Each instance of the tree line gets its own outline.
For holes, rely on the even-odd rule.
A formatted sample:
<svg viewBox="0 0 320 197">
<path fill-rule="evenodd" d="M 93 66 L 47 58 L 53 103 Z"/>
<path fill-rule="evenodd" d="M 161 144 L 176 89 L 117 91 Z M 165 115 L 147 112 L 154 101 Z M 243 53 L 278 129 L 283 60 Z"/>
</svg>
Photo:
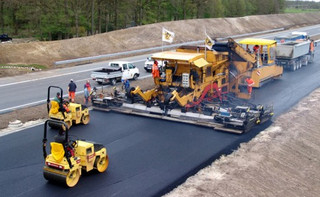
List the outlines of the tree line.
<svg viewBox="0 0 320 197">
<path fill-rule="evenodd" d="M 286 4 L 285 0 L 0 0 L 0 29 L 2 33 L 7 33 L 15 37 L 35 37 L 41 40 L 56 40 L 91 35 L 136 26 L 167 21 L 204 18 L 231 17 L 239 17 L 249 15 L 271 14 L 282 13 Z"/>
</svg>

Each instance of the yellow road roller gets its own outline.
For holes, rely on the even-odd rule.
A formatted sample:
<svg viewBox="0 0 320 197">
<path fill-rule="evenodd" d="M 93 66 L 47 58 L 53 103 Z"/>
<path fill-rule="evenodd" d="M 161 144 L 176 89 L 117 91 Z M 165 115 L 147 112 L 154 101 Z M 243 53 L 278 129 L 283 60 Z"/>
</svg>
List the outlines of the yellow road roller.
<svg viewBox="0 0 320 197">
<path fill-rule="evenodd" d="M 73 103 L 63 100 L 63 89 L 57 86 L 49 86 L 48 88 L 47 101 L 47 108 L 48 114 L 50 119 L 64 121 L 67 125 L 69 130 L 73 124 L 79 124 L 81 123 L 85 125 L 89 123 L 90 121 L 90 117 L 88 108 L 85 106 L 77 103 Z M 51 101 L 50 96 L 50 92 L 52 88 L 59 89 L 59 91 L 57 92 L 55 97 Z M 55 125 L 54 122 L 49 122 L 49 126 L 53 128 L 58 128 L 61 126 L 59 125 Z"/>
<path fill-rule="evenodd" d="M 82 170 L 88 172 L 94 169 L 101 173 L 106 171 L 108 166 L 109 162 L 107 151 L 104 145 L 83 140 L 75 140 L 69 139 L 68 132 L 68 126 L 65 122 L 49 119 L 44 123 L 43 150 L 43 154 L 45 161 L 43 169 L 43 174 L 45 179 L 49 181 L 61 183 L 68 187 L 74 187 L 78 182 L 81 176 Z M 60 125 L 60 129 L 58 134 L 54 138 L 54 140 L 48 140 L 47 137 L 47 126 L 50 122 L 56 125 Z M 47 154 L 47 142 L 50 141 L 50 154 Z"/>
</svg>

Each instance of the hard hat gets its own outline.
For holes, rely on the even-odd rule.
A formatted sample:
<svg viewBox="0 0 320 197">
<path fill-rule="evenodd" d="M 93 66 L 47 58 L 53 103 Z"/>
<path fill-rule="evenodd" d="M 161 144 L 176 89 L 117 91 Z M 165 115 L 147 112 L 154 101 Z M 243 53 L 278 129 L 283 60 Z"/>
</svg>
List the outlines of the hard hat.
<svg viewBox="0 0 320 197">
<path fill-rule="evenodd" d="M 69 80 L 72 82 L 73 82 L 73 79 Z"/>
</svg>

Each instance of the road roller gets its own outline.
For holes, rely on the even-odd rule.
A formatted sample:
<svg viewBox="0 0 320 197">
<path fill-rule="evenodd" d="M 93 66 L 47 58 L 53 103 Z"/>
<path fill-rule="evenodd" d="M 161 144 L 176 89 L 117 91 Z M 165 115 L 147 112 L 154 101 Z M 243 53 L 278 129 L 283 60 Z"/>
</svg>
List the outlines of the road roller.
<svg viewBox="0 0 320 197">
<path fill-rule="evenodd" d="M 48 114 L 50 119 L 64 121 L 68 127 L 68 130 L 74 124 L 80 124 L 80 123 L 85 125 L 89 123 L 90 121 L 90 117 L 88 108 L 86 106 L 76 103 L 69 102 L 65 100 L 63 100 L 63 90 L 61 87 L 55 86 L 49 86 L 48 88 L 47 101 L 47 108 Z M 54 88 L 60 90 L 57 92 L 55 97 L 51 101 L 50 96 L 50 91 Z M 58 129 L 61 125 L 55 125 L 53 121 L 49 123 L 49 127 Z"/>
<path fill-rule="evenodd" d="M 87 172 L 92 170 L 96 170 L 101 173 L 106 171 L 109 163 L 109 159 L 106 148 L 104 145 L 96 143 L 90 141 L 69 139 L 68 130 L 69 132 L 68 126 L 65 122 L 49 119 L 46 120 L 44 125 L 43 148 L 43 154 L 45 162 L 43 169 L 43 175 L 46 180 L 62 184 L 68 187 L 73 187 L 77 184 L 79 180 L 83 170 Z M 47 140 L 47 126 L 50 122 L 57 126 L 60 125 L 59 132 L 55 135 L 53 140 Z M 50 154 L 47 154 L 47 142 L 50 143 Z"/>
</svg>

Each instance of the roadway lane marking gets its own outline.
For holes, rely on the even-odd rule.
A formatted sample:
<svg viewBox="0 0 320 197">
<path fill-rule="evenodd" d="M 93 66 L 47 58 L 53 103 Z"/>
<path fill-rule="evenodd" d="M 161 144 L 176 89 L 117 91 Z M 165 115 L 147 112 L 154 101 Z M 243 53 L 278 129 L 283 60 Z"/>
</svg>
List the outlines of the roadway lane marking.
<svg viewBox="0 0 320 197">
<path fill-rule="evenodd" d="M 91 78 L 88 78 L 84 79 L 77 80 L 74 82 L 80 82 L 88 80 L 92 79 Z"/>
<path fill-rule="evenodd" d="M 0 87 L 10 86 L 11 85 L 15 85 L 23 83 L 33 82 L 35 81 L 47 79 L 58 77 L 69 75 L 74 74 L 85 72 L 90 71 L 97 69 L 99 69 L 103 67 L 98 67 L 100 68 L 91 69 L 80 71 L 68 73 L 58 75 L 47 77 L 40 78 L 36 79 L 28 80 L 17 82 L 6 84 L 0 85 Z"/>
<path fill-rule="evenodd" d="M 41 119 L 34 121 L 29 121 L 22 124 L 24 125 L 18 128 L 12 128 L 8 127 L 0 130 L 0 137 L 6 136 L 6 135 L 14 133 L 27 129 L 31 128 L 41 125 L 43 125 L 45 121 L 46 120 Z"/>
<path fill-rule="evenodd" d="M 45 100 L 41 100 L 25 104 L 19 105 L 20 106 L 11 107 L 3 109 L 0 110 L 0 114 L 11 111 L 17 109 L 23 108 L 25 107 L 34 106 L 39 104 L 46 103 L 46 98 Z M 140 78 L 137 80 L 142 79 L 146 78 L 151 77 L 151 73 L 150 75 L 146 75 L 142 77 L 138 77 Z M 81 91 L 77 91 L 76 94 L 76 95 L 84 93 L 84 92 L 82 89 Z M 68 94 L 64 94 L 63 97 L 66 98 L 68 97 Z M 99 87 L 97 87 L 97 89 L 101 89 L 103 87 L 101 86 Z M 107 86 L 102 86 L 104 87 L 108 87 L 111 85 L 105 85 Z M 78 80 L 78 82 L 81 81 L 83 80 Z M 49 98 L 52 99 L 54 98 Z"/>
<path fill-rule="evenodd" d="M 11 111 L 16 109 L 18 108 L 22 108 L 27 107 L 32 105 L 41 104 L 42 102 L 46 102 L 46 100 L 39 100 L 41 101 L 37 101 L 21 105 L 17 106 L 4 109 L 0 110 L 0 114 L 7 111 Z"/>
<path fill-rule="evenodd" d="M 100 69 L 104 67 L 97 67 L 99 68 L 90 69 L 79 71 L 73 72 L 62 74 L 57 75 L 53 76 L 40 78 L 36 79 L 27 80 L 18 82 L 11 83 L 0 85 L 0 87 L 4 87 L 8 86 L 15 85 L 23 83 L 33 82 L 35 81 L 47 79 L 54 78 L 58 77 L 65 76 L 73 74 L 82 73 L 84 72 Z M 139 62 L 143 62 L 146 60 L 137 60 L 135 61 L 129 61 L 133 63 Z"/>
</svg>

